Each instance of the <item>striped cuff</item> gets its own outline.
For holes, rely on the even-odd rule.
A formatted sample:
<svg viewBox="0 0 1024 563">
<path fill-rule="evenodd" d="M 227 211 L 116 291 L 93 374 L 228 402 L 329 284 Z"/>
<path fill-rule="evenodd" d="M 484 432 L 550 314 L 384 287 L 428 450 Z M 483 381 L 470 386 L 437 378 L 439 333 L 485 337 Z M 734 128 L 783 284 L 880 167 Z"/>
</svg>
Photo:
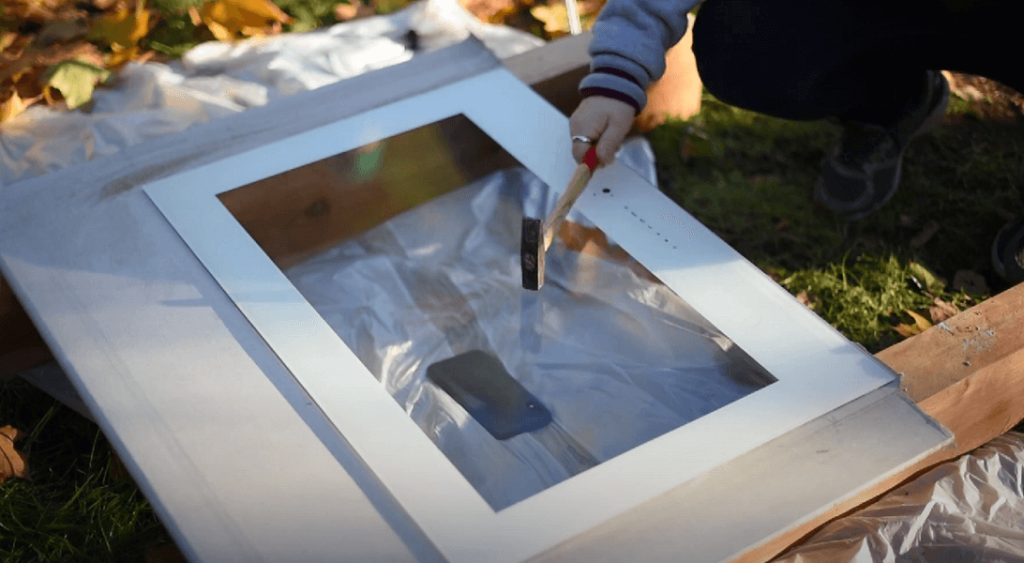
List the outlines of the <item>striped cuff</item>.
<svg viewBox="0 0 1024 563">
<path fill-rule="evenodd" d="M 613 74 L 600 69 L 595 69 L 580 82 L 580 92 L 583 97 L 598 95 L 618 100 L 630 105 L 639 113 L 645 106 L 647 102 L 647 95 L 636 81 L 621 75 L 617 72 Z"/>
</svg>

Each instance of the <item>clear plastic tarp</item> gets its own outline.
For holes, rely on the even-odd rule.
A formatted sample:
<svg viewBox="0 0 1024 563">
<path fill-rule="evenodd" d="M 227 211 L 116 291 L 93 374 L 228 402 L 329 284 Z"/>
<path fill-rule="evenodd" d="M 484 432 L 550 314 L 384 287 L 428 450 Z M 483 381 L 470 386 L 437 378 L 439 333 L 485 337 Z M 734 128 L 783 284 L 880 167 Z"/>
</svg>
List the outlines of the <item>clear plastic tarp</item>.
<svg viewBox="0 0 1024 563">
<path fill-rule="evenodd" d="M 190 126 L 268 103 L 274 99 L 320 87 L 368 71 L 408 61 L 415 55 L 406 38 L 409 31 L 416 31 L 420 53 L 435 50 L 461 41 L 472 33 L 501 59 L 544 44 L 539 38 L 511 27 L 482 24 L 453 0 L 423 0 L 393 14 L 363 19 L 305 33 L 278 35 L 235 43 L 206 42 L 187 52 L 179 62 L 129 64 L 119 72 L 115 87 L 96 89 L 90 111 L 57 112 L 42 106 L 33 106 L 0 129 L 0 188 L 21 179 L 50 172 L 123 149 L 146 140 L 185 130 Z"/>
<path fill-rule="evenodd" d="M 834 521 L 779 559 L 778 563 L 1005 563 L 1024 561 L 1024 435 L 1008 432 L 969 454 L 940 465 L 904 486 L 889 492 L 878 501 L 851 515 Z"/>
<path fill-rule="evenodd" d="M 644 272 L 638 262 L 625 263 L 578 251 L 556 240 L 547 254 L 546 284 L 538 293 L 522 289 L 519 249 L 522 216 L 542 217 L 553 208 L 558 195 L 523 167 L 504 170 L 415 208 L 286 271 L 288 278 L 480 493 L 496 509 L 503 508 L 772 383 L 773 379 L 676 295 Z M 553 412 L 553 426 L 499 442 L 446 393 L 425 379 L 427 366 L 471 350 L 481 350 L 498 358 L 510 373 Z M 634 142 L 621 157 L 650 176 L 654 163 L 644 142 Z M 575 225 L 586 225 L 585 217 L 572 213 Z"/>
</svg>

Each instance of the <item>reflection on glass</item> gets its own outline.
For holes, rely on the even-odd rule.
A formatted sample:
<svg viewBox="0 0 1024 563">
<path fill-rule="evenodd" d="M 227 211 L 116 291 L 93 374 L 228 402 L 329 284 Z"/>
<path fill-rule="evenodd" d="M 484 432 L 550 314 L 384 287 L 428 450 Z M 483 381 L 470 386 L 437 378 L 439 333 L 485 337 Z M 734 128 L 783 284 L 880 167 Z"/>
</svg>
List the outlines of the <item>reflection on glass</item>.
<svg viewBox="0 0 1024 563">
<path fill-rule="evenodd" d="M 540 180 L 516 164 L 493 142 L 461 115 L 225 194 L 223 201 L 375 377 L 496 511 L 506 507 L 771 384 L 775 379 L 596 228 L 569 220 L 548 254 L 546 285 L 539 293 L 522 290 L 519 257 L 521 217 L 541 217 L 556 200 Z M 552 424 L 499 441 L 473 418 L 452 396 L 427 380 L 428 367 L 474 351 L 486 352 L 552 413 Z M 279 202 L 286 211 L 274 213 L 265 201 Z M 278 194 L 257 197 L 259 191 Z"/>
</svg>

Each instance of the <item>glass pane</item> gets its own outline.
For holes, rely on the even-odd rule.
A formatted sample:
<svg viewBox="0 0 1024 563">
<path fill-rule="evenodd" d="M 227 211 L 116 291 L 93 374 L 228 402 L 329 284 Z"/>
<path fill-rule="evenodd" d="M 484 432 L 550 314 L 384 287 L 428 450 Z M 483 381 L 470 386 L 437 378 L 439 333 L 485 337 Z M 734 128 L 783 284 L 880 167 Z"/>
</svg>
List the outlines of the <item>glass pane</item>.
<svg viewBox="0 0 1024 563">
<path fill-rule="evenodd" d="M 546 186 L 468 120 L 458 116 L 225 193 L 220 198 L 390 394 L 495 510 L 500 510 L 771 384 L 775 379 L 581 215 L 571 215 L 548 252 L 545 286 L 538 292 L 522 290 L 519 252 L 522 217 L 542 218 L 557 199 Z M 495 359 L 499 368 L 481 371 L 483 379 L 511 376 L 552 415 L 551 424 L 501 440 L 493 436 L 452 395 L 427 379 L 429 366 L 479 352 Z M 503 415 L 514 418 L 530 414 L 514 411 Z M 500 394 L 482 401 L 501 401 Z"/>
</svg>

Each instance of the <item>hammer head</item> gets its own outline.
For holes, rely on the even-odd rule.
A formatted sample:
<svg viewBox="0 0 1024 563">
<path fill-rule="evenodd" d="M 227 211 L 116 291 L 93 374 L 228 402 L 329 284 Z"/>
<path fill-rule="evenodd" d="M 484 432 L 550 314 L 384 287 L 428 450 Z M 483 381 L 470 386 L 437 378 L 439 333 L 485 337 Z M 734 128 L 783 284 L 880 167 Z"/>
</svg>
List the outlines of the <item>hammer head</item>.
<svg viewBox="0 0 1024 563">
<path fill-rule="evenodd" d="M 542 220 L 527 218 L 523 218 L 521 236 L 521 263 L 523 288 L 536 291 L 542 286 L 544 281 L 545 251 L 543 241 Z"/>
</svg>

